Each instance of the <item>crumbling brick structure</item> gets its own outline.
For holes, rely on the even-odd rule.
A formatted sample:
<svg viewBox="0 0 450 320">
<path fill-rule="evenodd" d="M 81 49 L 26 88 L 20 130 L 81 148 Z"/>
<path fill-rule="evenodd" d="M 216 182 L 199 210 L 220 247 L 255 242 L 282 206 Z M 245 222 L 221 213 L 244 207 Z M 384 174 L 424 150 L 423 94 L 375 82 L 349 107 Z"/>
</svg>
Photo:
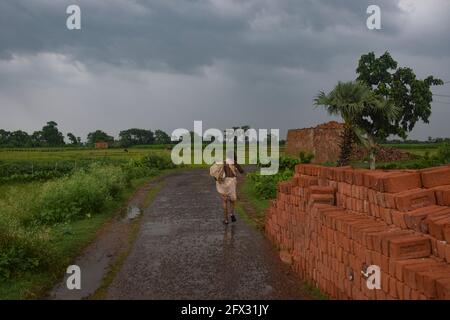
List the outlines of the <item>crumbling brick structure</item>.
<svg viewBox="0 0 450 320">
<path fill-rule="evenodd" d="M 332 121 L 313 128 L 297 129 L 288 130 L 286 153 L 293 156 L 298 156 L 301 151 L 309 153 L 314 155 L 313 163 L 323 163 L 328 161 L 333 162 L 337 161 L 339 157 L 340 151 L 341 133 L 343 129 L 343 125 L 337 122 Z"/>
<path fill-rule="evenodd" d="M 277 198 L 271 203 L 266 219 L 266 231 L 268 236 L 280 249 L 280 257 L 291 265 L 300 277 L 312 283 L 332 298 L 345 299 L 450 299 L 450 166 L 414 171 L 373 171 L 362 169 L 324 167 L 316 165 L 298 165 L 293 180 L 279 184 Z M 368 266 L 380 266 L 381 273 L 381 289 L 370 289 L 363 274 Z"/>
</svg>

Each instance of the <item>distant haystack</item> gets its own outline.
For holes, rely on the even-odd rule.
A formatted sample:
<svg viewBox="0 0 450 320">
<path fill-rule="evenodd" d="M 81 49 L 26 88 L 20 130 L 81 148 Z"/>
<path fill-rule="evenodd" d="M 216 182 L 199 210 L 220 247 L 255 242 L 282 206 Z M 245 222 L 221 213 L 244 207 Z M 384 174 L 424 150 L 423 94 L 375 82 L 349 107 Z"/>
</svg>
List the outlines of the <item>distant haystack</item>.
<svg viewBox="0 0 450 320">
<path fill-rule="evenodd" d="M 343 124 L 333 121 L 332 121 L 327 123 L 321 124 L 313 128 L 295 129 L 288 130 L 286 154 L 294 156 L 298 156 L 301 151 L 314 154 L 313 162 L 315 163 L 334 162 L 338 160 L 340 151 L 341 134 L 343 130 Z"/>
</svg>

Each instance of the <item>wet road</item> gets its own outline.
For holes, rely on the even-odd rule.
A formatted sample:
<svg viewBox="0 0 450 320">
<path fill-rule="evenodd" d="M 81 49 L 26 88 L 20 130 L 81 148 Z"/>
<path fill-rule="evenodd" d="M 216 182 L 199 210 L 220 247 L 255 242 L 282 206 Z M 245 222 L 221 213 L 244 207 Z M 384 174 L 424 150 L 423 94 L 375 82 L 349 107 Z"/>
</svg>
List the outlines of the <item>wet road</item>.
<svg viewBox="0 0 450 320">
<path fill-rule="evenodd" d="M 305 294 L 298 279 L 279 259 L 277 253 L 269 242 L 261 233 L 238 218 L 238 222 L 227 227 L 222 224 L 222 211 L 220 199 L 215 190 L 215 184 L 205 169 L 185 172 L 168 177 L 162 189 L 144 214 L 140 231 L 129 255 L 107 292 L 107 298 L 112 299 L 306 299 Z"/>
</svg>

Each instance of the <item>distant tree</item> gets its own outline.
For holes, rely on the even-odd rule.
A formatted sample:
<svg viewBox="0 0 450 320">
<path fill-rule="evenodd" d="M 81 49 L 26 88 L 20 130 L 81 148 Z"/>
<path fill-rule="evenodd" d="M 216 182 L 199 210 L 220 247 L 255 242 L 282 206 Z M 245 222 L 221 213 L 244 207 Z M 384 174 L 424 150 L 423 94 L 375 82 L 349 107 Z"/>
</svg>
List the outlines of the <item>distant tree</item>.
<svg viewBox="0 0 450 320">
<path fill-rule="evenodd" d="M 119 133 L 120 141 L 121 145 L 125 147 L 136 145 L 144 145 L 153 144 L 154 142 L 154 135 L 152 131 L 150 130 L 140 129 L 135 128 L 131 129 L 125 130 Z"/>
<path fill-rule="evenodd" d="M 114 138 L 103 131 L 101 130 L 96 130 L 96 131 L 89 133 L 87 137 L 87 143 L 91 145 L 92 145 L 98 142 L 106 142 L 110 143 L 114 142 Z"/>
<path fill-rule="evenodd" d="M 80 140 L 82 140 L 78 137 L 77 139 L 74 134 L 70 133 L 68 133 L 67 136 L 69 140 L 71 145 L 76 145 L 80 144 Z"/>
<path fill-rule="evenodd" d="M 159 129 L 155 131 L 154 136 L 154 142 L 157 144 L 169 144 L 171 143 L 171 139 L 169 135 L 165 132 Z"/>
<path fill-rule="evenodd" d="M 0 146 L 8 146 L 8 145 L 10 141 L 10 132 L 2 129 L 0 129 Z"/>
<path fill-rule="evenodd" d="M 29 135 L 25 132 L 21 130 L 16 130 L 18 131 L 11 132 L 9 136 L 9 145 L 13 147 L 31 147 L 31 139 Z"/>
<path fill-rule="evenodd" d="M 42 139 L 45 144 L 52 147 L 65 145 L 64 144 L 64 138 L 63 134 L 59 131 L 57 127 L 57 123 L 53 121 L 50 121 L 42 128 L 41 133 Z"/>
<path fill-rule="evenodd" d="M 42 131 L 35 131 L 31 136 L 31 140 L 33 148 L 34 147 L 40 147 L 45 145 L 45 143 L 44 139 L 42 135 Z"/>
<path fill-rule="evenodd" d="M 374 51 L 361 56 L 356 71 L 358 75 L 357 80 L 362 81 L 372 89 L 376 94 L 381 96 L 400 109 L 400 113 L 397 119 L 393 122 L 385 122 L 385 126 L 380 129 L 380 135 L 388 136 L 392 134 L 405 138 L 419 120 L 428 123 L 431 112 L 432 93 L 430 87 L 434 85 L 443 85 L 443 80 L 429 76 L 423 80 L 417 79 L 416 75 L 411 68 L 406 68 L 398 67 L 398 63 L 392 58 L 389 52 L 386 52 L 378 58 L 375 56 Z"/>
</svg>

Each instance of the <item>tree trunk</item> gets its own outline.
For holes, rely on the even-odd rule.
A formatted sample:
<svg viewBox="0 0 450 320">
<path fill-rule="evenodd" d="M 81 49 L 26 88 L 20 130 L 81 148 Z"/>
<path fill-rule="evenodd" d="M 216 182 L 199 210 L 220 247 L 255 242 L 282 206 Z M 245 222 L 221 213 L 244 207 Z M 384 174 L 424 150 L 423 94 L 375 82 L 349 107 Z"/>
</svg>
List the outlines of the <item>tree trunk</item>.
<svg viewBox="0 0 450 320">
<path fill-rule="evenodd" d="M 369 158 L 370 170 L 375 170 L 376 168 L 376 157 L 375 153 L 376 149 L 376 145 L 374 141 L 373 137 L 369 136 L 368 138 L 369 146 Z"/>
<path fill-rule="evenodd" d="M 338 162 L 338 166 L 345 166 L 349 164 L 349 163 L 353 148 L 354 137 L 354 133 L 350 125 L 345 123 L 344 128 L 344 129 L 341 136 L 341 140 L 340 149 L 341 147 L 340 156 Z"/>
</svg>

